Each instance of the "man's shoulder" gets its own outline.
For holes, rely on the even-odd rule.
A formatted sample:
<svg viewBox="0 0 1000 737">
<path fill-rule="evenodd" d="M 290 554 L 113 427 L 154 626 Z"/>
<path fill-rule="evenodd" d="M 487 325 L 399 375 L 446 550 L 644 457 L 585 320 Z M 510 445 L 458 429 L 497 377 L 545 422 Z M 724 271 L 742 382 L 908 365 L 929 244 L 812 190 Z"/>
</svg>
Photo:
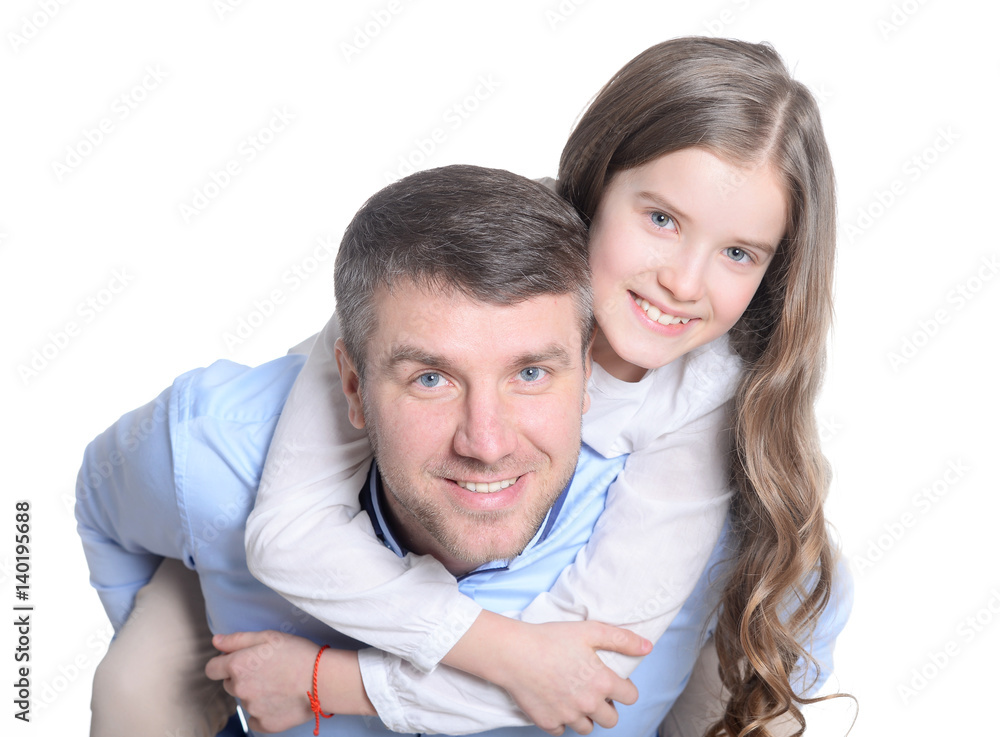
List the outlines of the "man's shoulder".
<svg viewBox="0 0 1000 737">
<path fill-rule="evenodd" d="M 170 443 L 179 493 L 212 485 L 220 488 L 214 496 L 245 496 L 256 489 L 277 422 L 296 378 L 305 361 L 305 355 L 283 357 L 253 368 L 225 360 L 189 372 L 175 379 L 170 398 Z"/>
<path fill-rule="evenodd" d="M 255 367 L 250 367 L 227 360 L 219 360 L 208 366 L 192 370 L 178 377 L 173 384 L 173 403 L 178 423 L 200 420 L 213 420 L 225 422 L 258 422 L 272 419 L 281 413 L 290 391 L 306 359 L 304 355 L 288 355 Z"/>
<path fill-rule="evenodd" d="M 199 567 L 223 569 L 239 565 L 243 558 L 243 528 L 253 503 L 278 418 L 306 356 L 286 356 L 252 367 L 224 360 L 187 372 L 174 381 L 170 398 L 170 446 L 177 503 L 193 541 Z M 213 543 L 206 547 L 201 542 Z"/>
</svg>

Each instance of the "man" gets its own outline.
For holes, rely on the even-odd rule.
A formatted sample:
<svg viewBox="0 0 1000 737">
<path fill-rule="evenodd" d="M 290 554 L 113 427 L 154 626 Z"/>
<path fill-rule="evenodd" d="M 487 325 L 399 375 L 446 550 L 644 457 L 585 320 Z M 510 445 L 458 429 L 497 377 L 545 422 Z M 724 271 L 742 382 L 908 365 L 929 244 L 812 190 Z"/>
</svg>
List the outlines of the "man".
<svg viewBox="0 0 1000 737">
<path fill-rule="evenodd" d="M 374 296 L 374 309 L 341 310 L 346 343 L 341 370 L 353 413 L 369 427 L 376 461 L 359 494 L 373 529 L 392 550 L 431 554 L 462 579 L 464 590 L 489 607 L 505 610 L 523 607 L 571 562 L 601 513 L 605 491 L 625 461 L 586 453 L 577 468 L 592 324 L 584 231 L 568 206 L 536 185 L 505 173 L 463 166 L 414 175 L 373 197 L 348 229 L 364 245 L 337 270 L 357 268 L 348 283 Z M 213 632 L 276 630 L 351 651 L 359 646 L 302 613 L 251 577 L 245 563 L 243 528 L 254 499 L 270 437 L 303 359 L 292 355 L 251 370 L 225 361 L 185 374 L 152 403 L 124 417 L 88 447 L 78 489 L 78 517 L 93 581 L 118 631 L 138 591 L 166 557 L 178 559 L 197 572 Z M 703 578 L 666 636 L 632 675 L 643 695 L 638 705 L 621 709 L 620 734 L 651 735 L 682 688 L 705 636 L 705 625 L 715 602 L 708 579 Z M 437 232 L 426 248 L 383 253 L 376 232 L 385 222 Z M 462 494 L 453 480 L 476 478 L 486 469 L 497 478 L 519 478 L 518 483 L 494 495 Z M 372 719 L 337 715 L 327 723 L 335 734 L 381 734 L 386 727 Z M 379 283 L 365 283 L 366 261 L 392 265 Z M 458 382 L 467 398 L 458 405 L 442 400 Z M 470 677 L 466 696 L 473 698 L 477 680 Z M 367 392 L 357 392 L 360 376 L 367 376 Z M 454 731 L 470 731 L 459 715 Z M 306 734 L 309 723 L 287 733 Z M 512 728 L 511 735 L 539 732 Z"/>
</svg>

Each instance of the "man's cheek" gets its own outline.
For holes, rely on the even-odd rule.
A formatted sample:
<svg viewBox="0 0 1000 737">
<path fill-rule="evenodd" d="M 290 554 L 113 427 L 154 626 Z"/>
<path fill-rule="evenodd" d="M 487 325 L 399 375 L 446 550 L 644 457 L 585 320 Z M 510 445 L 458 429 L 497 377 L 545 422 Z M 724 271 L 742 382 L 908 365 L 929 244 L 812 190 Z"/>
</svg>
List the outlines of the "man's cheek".
<svg viewBox="0 0 1000 737">
<path fill-rule="evenodd" d="M 569 448 L 578 445 L 584 398 L 582 387 L 578 391 L 559 393 L 541 398 L 523 414 L 521 423 L 522 433 L 535 447 L 545 451 L 550 455 L 554 452 L 572 452 L 558 450 L 564 447 Z"/>
</svg>

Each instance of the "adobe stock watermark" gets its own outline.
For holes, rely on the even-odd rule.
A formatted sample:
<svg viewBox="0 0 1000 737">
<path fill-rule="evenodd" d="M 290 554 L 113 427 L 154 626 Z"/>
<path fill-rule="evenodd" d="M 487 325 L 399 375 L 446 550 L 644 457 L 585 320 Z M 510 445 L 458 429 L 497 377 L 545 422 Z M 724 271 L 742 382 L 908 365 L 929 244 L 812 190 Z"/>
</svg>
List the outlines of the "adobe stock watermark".
<svg viewBox="0 0 1000 737">
<path fill-rule="evenodd" d="M 483 104 L 493 96 L 500 85 L 491 73 L 479 75 L 474 86 L 461 98 L 447 107 L 442 114 L 440 124 L 434 127 L 424 136 L 414 139 L 414 145 L 410 152 L 398 156 L 398 165 L 395 171 L 387 171 L 384 175 L 386 184 L 390 184 L 416 171 L 429 160 L 436 150 L 447 142 Z"/>
<path fill-rule="evenodd" d="M 560 0 L 559 4 L 549 7 L 545 12 L 545 18 L 549 25 L 550 30 L 556 30 L 558 26 L 566 22 L 576 13 L 577 9 L 585 4 L 589 0 Z"/>
<path fill-rule="evenodd" d="M 67 176 L 75 171 L 106 142 L 109 136 L 117 130 L 118 124 L 130 117 L 167 78 L 167 73 L 159 63 L 145 66 L 144 75 L 126 90 L 115 96 L 110 106 L 109 114 L 101 118 L 91 126 L 84 127 L 73 143 L 66 145 L 65 155 L 51 162 L 51 168 L 58 182 L 62 182 Z"/>
<path fill-rule="evenodd" d="M 371 45 L 372 41 L 384 31 L 403 10 L 402 0 L 390 0 L 383 8 L 371 10 L 368 18 L 363 23 L 356 25 L 350 35 L 350 41 L 341 41 L 340 46 L 341 53 L 345 60 L 350 63 Z"/>
<path fill-rule="evenodd" d="M 31 351 L 29 358 L 16 366 L 18 374 L 26 387 L 63 354 L 80 336 L 85 328 L 90 325 L 111 306 L 134 280 L 134 274 L 130 273 L 127 266 L 112 270 L 111 277 L 104 286 L 77 304 L 74 312 L 75 318 L 67 320 L 61 327 L 48 331 L 45 340 Z"/>
<path fill-rule="evenodd" d="M 923 691 L 961 655 L 963 646 L 967 647 L 1000 617 L 1000 586 L 993 588 L 983 606 L 961 620 L 955 628 L 955 637 L 947 641 L 940 649 L 928 651 L 922 663 L 910 669 L 906 682 L 897 685 L 897 693 L 905 706 Z"/>
<path fill-rule="evenodd" d="M 42 29 L 46 28 L 60 12 L 63 6 L 67 5 L 70 0 L 39 0 L 37 4 L 38 10 L 28 15 L 22 16 L 19 24 L 16 29 L 8 32 L 7 38 L 13 52 L 17 53 L 40 35 Z"/>
<path fill-rule="evenodd" d="M 115 475 L 117 469 L 124 467 L 132 453 L 142 447 L 144 442 L 157 430 L 164 432 L 169 419 L 169 408 L 158 397 L 148 414 L 136 415 L 134 420 L 126 429 L 123 425 L 119 430 L 117 445 L 102 458 L 88 458 L 86 474 L 81 473 L 78 477 L 74 494 L 64 493 L 60 496 L 64 511 L 71 517 L 75 516 L 75 506 L 78 501 L 85 501 L 89 499 L 92 490 L 96 490 Z"/>
<path fill-rule="evenodd" d="M 217 17 L 220 21 L 224 21 L 227 15 L 234 12 L 244 4 L 245 0 L 213 0 L 212 7 L 215 12 Z"/>
<path fill-rule="evenodd" d="M 918 356 L 956 315 L 968 305 L 1000 271 L 1000 255 L 990 254 L 981 258 L 980 263 L 972 274 L 954 286 L 946 293 L 944 305 L 936 308 L 929 318 L 919 320 L 916 329 L 902 338 L 898 349 L 887 352 L 888 361 L 894 372 L 898 372 Z"/>
<path fill-rule="evenodd" d="M 926 4 L 928 0 L 903 0 L 903 2 L 892 4 L 889 14 L 886 18 L 879 19 L 877 26 L 883 40 L 887 40 L 909 22 L 912 17 Z"/>
<path fill-rule="evenodd" d="M 71 690 L 81 679 L 89 683 L 93 670 L 103 656 L 114 635 L 113 627 L 108 623 L 101 628 L 88 636 L 84 643 L 84 649 L 64 659 L 53 670 L 57 672 L 43 680 L 37 679 L 33 684 L 31 706 L 34 715 L 38 715 L 54 705 L 62 695 Z"/>
<path fill-rule="evenodd" d="M 855 573 L 862 574 L 871 569 L 896 546 L 903 537 L 944 498 L 948 496 L 965 476 L 973 470 L 961 458 L 947 461 L 947 469 L 929 485 L 925 486 L 912 496 L 910 504 L 897 518 L 883 525 L 883 532 L 876 537 L 869 540 L 864 552 L 855 555 L 851 558 Z"/>
<path fill-rule="evenodd" d="M 750 0 L 730 0 L 727 4 L 715 14 L 715 16 L 705 21 L 703 25 L 705 30 L 705 35 L 718 37 L 731 35 L 731 31 L 730 27 L 738 20 L 739 14 L 744 12 L 749 8 Z"/>
<path fill-rule="evenodd" d="M 0 584 L 6 583 L 8 580 L 13 581 L 17 572 L 16 567 L 16 562 L 8 556 L 4 558 L 2 562 L 0 562 Z"/>
<path fill-rule="evenodd" d="M 846 427 L 840 423 L 837 417 L 830 415 L 819 420 L 818 427 L 818 433 L 821 444 L 826 444 L 832 442 Z"/>
<path fill-rule="evenodd" d="M 937 163 L 941 156 L 949 151 L 963 136 L 950 126 L 938 128 L 932 141 L 920 151 L 908 157 L 903 164 L 900 176 L 894 178 L 882 188 L 876 190 L 868 204 L 857 209 L 857 215 L 853 221 L 844 224 L 843 233 L 848 243 L 852 245 L 869 230 L 909 191 L 908 187 L 922 178 Z"/>
<path fill-rule="evenodd" d="M 234 328 L 223 332 L 222 337 L 223 342 L 231 355 L 237 347 L 242 345 L 277 312 L 278 308 L 286 303 L 287 298 L 296 292 L 318 271 L 321 264 L 335 257 L 339 245 L 330 236 L 321 236 L 316 239 L 316 244 L 311 248 L 295 263 L 283 272 L 280 279 L 282 285 L 269 290 L 267 294 L 254 300 L 251 307 L 246 313 L 239 316 Z"/>
<path fill-rule="evenodd" d="M 298 116 L 286 106 L 272 107 L 271 116 L 265 124 L 239 142 L 236 148 L 236 153 L 217 169 L 211 170 L 202 184 L 194 187 L 190 201 L 180 202 L 178 206 L 182 220 L 187 224 L 202 214 L 246 171 L 245 167 L 264 153 Z"/>
</svg>

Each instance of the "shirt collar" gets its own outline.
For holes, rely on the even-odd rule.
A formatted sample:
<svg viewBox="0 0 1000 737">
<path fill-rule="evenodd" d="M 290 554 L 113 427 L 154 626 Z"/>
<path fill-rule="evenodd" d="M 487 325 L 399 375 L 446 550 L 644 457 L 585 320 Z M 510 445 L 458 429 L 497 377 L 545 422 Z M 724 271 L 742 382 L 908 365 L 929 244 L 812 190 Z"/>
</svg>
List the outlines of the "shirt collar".
<svg viewBox="0 0 1000 737">
<path fill-rule="evenodd" d="M 375 532 L 379 539 L 398 556 L 404 557 L 409 551 L 404 548 L 395 535 L 388 517 L 380 473 L 377 468 L 377 464 L 373 461 L 370 468 L 367 480 L 359 496 L 362 508 L 367 512 Z M 537 532 L 522 552 L 522 555 L 545 540 L 551 531 L 565 502 L 571 483 L 571 479 L 548 512 Z M 486 571 L 492 571 L 507 568 L 510 562 L 503 560 L 486 563 L 465 576 Z"/>
</svg>

